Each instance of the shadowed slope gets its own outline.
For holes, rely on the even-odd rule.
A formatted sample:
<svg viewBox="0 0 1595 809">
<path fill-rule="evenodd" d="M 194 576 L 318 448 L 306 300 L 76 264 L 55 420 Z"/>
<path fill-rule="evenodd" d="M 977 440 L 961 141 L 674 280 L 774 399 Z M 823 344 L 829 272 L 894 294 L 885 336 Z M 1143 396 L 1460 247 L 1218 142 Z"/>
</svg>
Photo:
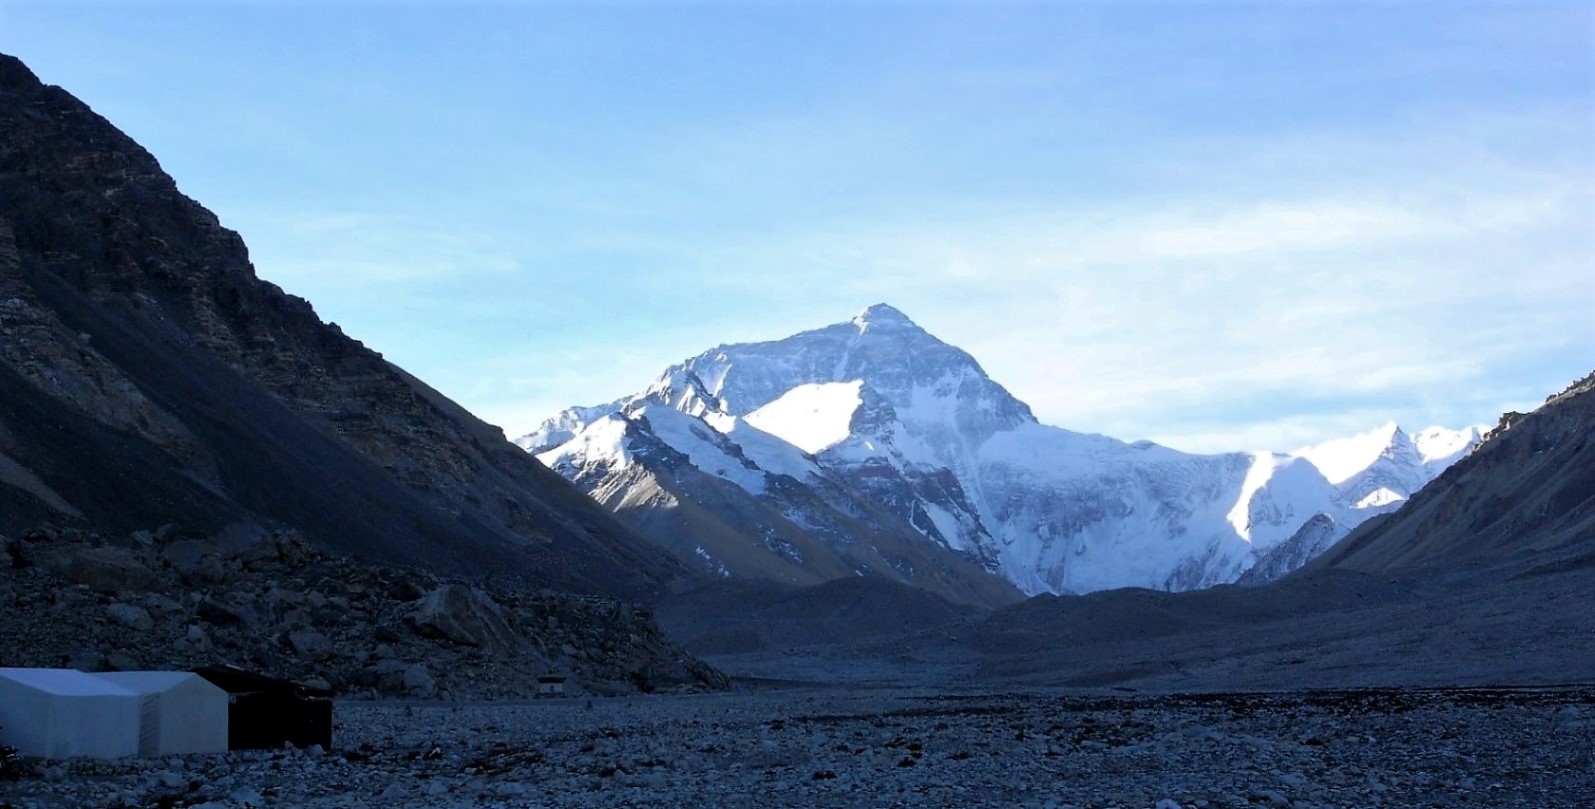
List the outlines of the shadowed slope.
<svg viewBox="0 0 1595 809">
<path fill-rule="evenodd" d="M 230 522 L 291 525 L 325 547 L 382 560 L 469 573 L 522 575 L 552 586 L 641 597 L 684 571 L 507 441 L 498 432 L 317 317 L 308 303 L 256 278 L 242 240 L 179 190 L 148 153 L 62 89 L 43 85 L 16 59 L 0 55 L 0 389 L 0 469 L 5 504 L 0 530 L 17 530 L 42 518 L 83 519 L 104 529 L 125 530 L 178 520 L 208 531 Z"/>
</svg>

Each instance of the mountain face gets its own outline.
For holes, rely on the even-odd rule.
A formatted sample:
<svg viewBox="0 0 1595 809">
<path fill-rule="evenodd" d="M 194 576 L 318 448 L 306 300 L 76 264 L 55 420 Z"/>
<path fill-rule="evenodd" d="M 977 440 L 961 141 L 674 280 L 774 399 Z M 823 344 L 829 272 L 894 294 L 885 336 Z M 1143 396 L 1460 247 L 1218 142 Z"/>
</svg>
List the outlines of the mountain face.
<svg viewBox="0 0 1595 809">
<path fill-rule="evenodd" d="M 669 369 L 644 391 L 604 406 L 567 409 L 516 442 L 657 539 L 659 521 L 722 519 L 728 508 L 699 495 L 679 474 L 684 462 L 715 481 L 703 491 L 741 490 L 738 497 L 781 512 L 800 530 L 817 521 L 793 503 L 818 501 L 901 537 L 938 547 L 1006 579 L 1027 594 L 1081 592 L 1126 586 L 1181 590 L 1233 581 L 1312 522 L 1313 544 L 1300 539 L 1270 564 L 1280 576 L 1332 542 L 1373 511 L 1347 496 L 1364 484 L 1338 488 L 1304 454 L 1246 453 L 1191 455 L 1145 442 L 1131 444 L 1043 425 L 966 353 L 933 337 L 891 306 L 875 305 L 848 321 L 773 342 L 720 346 Z M 772 523 L 755 520 L 732 526 L 724 551 L 695 546 L 689 550 L 705 566 L 719 565 L 737 535 L 765 536 Z M 1405 496 L 1416 486 L 1406 477 L 1392 481 L 1370 472 L 1367 481 Z M 846 524 L 831 522 L 838 532 L 817 539 L 828 548 L 846 544 Z M 653 491 L 662 475 L 676 480 L 668 502 Z M 682 559 L 688 551 L 674 539 L 665 542 Z M 1395 475 L 1410 460 L 1404 456 L 1388 464 Z M 666 462 L 659 443 L 677 451 Z"/>
<path fill-rule="evenodd" d="M 379 561 L 468 574 L 509 573 L 546 586 L 634 597 L 657 591 L 684 569 L 452 402 L 318 318 L 309 303 L 255 277 L 243 240 L 180 190 L 151 155 L 67 92 L 41 83 L 19 60 L 0 54 L 0 531 L 16 532 L 47 520 L 123 532 L 171 522 L 208 535 L 291 526 L 321 546 Z"/>
</svg>

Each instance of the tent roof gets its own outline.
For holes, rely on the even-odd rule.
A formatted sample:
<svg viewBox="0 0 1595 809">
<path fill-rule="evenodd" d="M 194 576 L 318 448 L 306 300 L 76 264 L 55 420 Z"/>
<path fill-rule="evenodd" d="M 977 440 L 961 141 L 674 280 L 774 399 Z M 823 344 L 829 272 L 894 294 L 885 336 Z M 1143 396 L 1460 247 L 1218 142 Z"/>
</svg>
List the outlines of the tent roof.
<svg viewBox="0 0 1595 809">
<path fill-rule="evenodd" d="M 193 672 L 181 671 L 127 671 L 125 672 L 108 672 L 95 675 L 121 686 L 137 692 L 145 693 L 169 690 L 177 686 L 190 682 L 199 682 L 210 688 L 215 687 L 206 680 Z"/>
<path fill-rule="evenodd" d="M 0 668 L 0 678 L 7 679 L 47 693 L 66 696 L 133 696 L 134 692 L 109 680 L 88 673 L 69 669 Z"/>
</svg>

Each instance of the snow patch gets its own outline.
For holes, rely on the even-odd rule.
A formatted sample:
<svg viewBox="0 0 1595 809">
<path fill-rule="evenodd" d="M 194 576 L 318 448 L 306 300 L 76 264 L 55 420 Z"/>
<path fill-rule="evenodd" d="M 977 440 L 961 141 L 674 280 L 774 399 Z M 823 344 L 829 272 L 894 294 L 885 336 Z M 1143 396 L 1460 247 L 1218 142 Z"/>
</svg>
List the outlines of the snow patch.
<svg viewBox="0 0 1595 809">
<path fill-rule="evenodd" d="M 1454 430 L 1438 426 L 1432 426 L 1419 431 L 1412 439 L 1426 468 L 1434 470 L 1433 476 L 1471 452 L 1482 442 L 1483 435 L 1489 428 L 1481 424 Z"/>
<path fill-rule="evenodd" d="M 1405 496 L 1387 487 L 1381 487 L 1369 493 L 1356 503 L 1356 508 L 1361 509 L 1380 508 L 1407 500 Z"/>
<path fill-rule="evenodd" d="M 846 382 L 816 383 L 798 385 L 744 417 L 747 423 L 766 433 L 777 437 L 810 454 L 816 454 L 848 438 L 854 414 L 862 403 L 860 392 L 862 379 Z"/>
</svg>

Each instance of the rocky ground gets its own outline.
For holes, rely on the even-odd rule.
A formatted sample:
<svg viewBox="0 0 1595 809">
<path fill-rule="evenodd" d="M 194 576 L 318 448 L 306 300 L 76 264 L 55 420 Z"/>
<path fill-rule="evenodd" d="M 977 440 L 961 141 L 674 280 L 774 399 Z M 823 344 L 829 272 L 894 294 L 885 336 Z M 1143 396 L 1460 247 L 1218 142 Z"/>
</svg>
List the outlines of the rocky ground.
<svg viewBox="0 0 1595 809">
<path fill-rule="evenodd" d="M 30 762 L 24 779 L 0 785 L 0 807 L 191 806 L 227 807 L 302 806 L 868 806 L 1199 807 L 1526 807 L 1590 805 L 1595 796 L 1595 688 L 1530 690 L 1397 690 L 1160 696 L 1041 692 L 990 695 L 859 689 L 740 690 L 735 693 L 454 704 L 339 702 L 333 751 L 279 751 L 117 762 Z"/>
<path fill-rule="evenodd" d="M 77 668 L 88 671 L 153 669 L 180 670 L 223 663 L 332 690 L 338 696 L 441 699 L 526 697 L 535 694 L 539 675 L 564 675 L 572 692 L 596 694 L 728 687 L 726 677 L 680 649 L 657 629 L 650 612 L 630 603 L 526 588 L 511 580 L 465 582 L 414 571 L 365 564 L 316 551 L 291 533 L 238 537 L 192 535 L 173 525 L 120 537 L 46 526 L 15 538 L 0 537 L 0 666 Z"/>
</svg>

